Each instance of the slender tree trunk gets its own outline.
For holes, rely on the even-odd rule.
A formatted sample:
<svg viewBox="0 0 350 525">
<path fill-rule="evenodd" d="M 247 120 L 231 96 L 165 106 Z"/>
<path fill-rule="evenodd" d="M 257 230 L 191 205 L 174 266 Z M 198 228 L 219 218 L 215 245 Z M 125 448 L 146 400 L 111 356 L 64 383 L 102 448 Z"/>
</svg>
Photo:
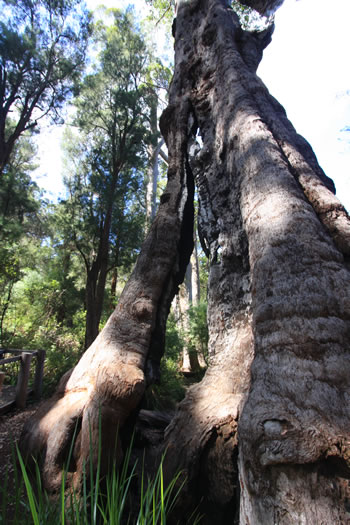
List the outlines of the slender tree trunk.
<svg viewBox="0 0 350 525">
<path fill-rule="evenodd" d="M 193 304 L 199 304 L 199 281 L 196 280 L 196 261 L 195 257 L 196 249 L 194 249 L 189 263 L 186 270 L 186 273 L 184 282 L 179 289 L 178 298 L 179 322 L 182 330 L 184 343 L 182 354 L 182 363 L 181 372 L 186 375 L 190 375 L 198 371 L 201 367 L 205 368 L 206 364 L 201 349 L 197 348 L 191 347 L 190 332 L 190 323 L 189 310 Z"/>
<path fill-rule="evenodd" d="M 159 175 L 159 168 L 158 166 L 160 150 L 164 143 L 164 139 L 159 139 L 157 112 L 158 97 L 154 94 L 153 97 L 153 102 L 151 106 L 151 116 L 150 114 L 151 131 L 153 138 L 151 143 L 148 148 L 148 166 L 147 173 L 146 196 L 146 220 L 145 231 L 147 232 L 156 215 L 157 207 L 157 190 Z"/>
<path fill-rule="evenodd" d="M 203 290 L 201 291 L 199 264 L 198 252 L 197 245 L 198 242 L 196 228 L 194 234 L 194 250 L 191 257 L 191 266 L 192 300 L 192 305 L 199 306 L 201 299 L 202 294 L 203 296 Z M 205 358 L 205 351 L 202 341 L 201 344 L 196 347 L 196 357 L 198 364 L 200 368 L 205 369 L 207 366 Z"/>
<path fill-rule="evenodd" d="M 197 234 L 195 229 L 194 236 L 194 250 L 191 257 L 192 273 L 191 278 L 192 286 L 193 294 L 192 292 L 193 299 L 193 303 L 198 306 L 201 300 L 201 292 L 200 279 L 199 264 L 197 244 Z"/>
<path fill-rule="evenodd" d="M 96 311 L 95 307 L 96 297 L 96 276 L 92 276 L 92 271 L 88 271 L 87 274 L 85 290 L 85 306 L 86 310 L 85 321 L 85 341 L 84 345 L 85 349 L 89 347 L 92 342 L 94 341 L 98 334 L 98 322 L 96 318 Z"/>
<path fill-rule="evenodd" d="M 11 141 L 11 144 L 8 140 L 7 143 L 4 138 L 0 141 L 0 176 L 2 176 L 4 170 L 10 159 L 11 154 L 14 146 L 15 141 Z"/>
<path fill-rule="evenodd" d="M 99 332 L 99 326 L 103 308 L 105 287 L 108 270 L 108 260 L 109 240 L 105 243 L 100 243 L 99 249 L 96 260 L 93 262 L 92 266 L 87 272 L 85 296 L 86 313 L 85 326 L 85 350 L 93 343 Z"/>
<path fill-rule="evenodd" d="M 190 261 L 186 269 L 185 279 L 183 284 L 180 286 L 177 298 L 178 323 L 181 328 L 183 343 L 181 372 L 186 375 L 191 375 L 194 371 L 191 360 L 189 336 L 189 320 L 188 311 L 192 302 L 192 285 L 191 280 L 192 266 Z"/>
<path fill-rule="evenodd" d="M 114 259 L 112 271 L 111 287 L 110 296 L 110 307 L 111 311 L 113 311 L 115 306 L 118 277 L 119 254 L 120 252 L 120 237 L 118 236 L 117 240 L 117 244 L 115 248 Z"/>
<path fill-rule="evenodd" d="M 99 332 L 99 326 L 103 309 L 104 299 L 104 294 L 108 270 L 110 238 L 114 200 L 119 174 L 119 168 L 115 166 L 110 188 L 110 194 L 104 220 L 101 231 L 96 257 L 93 261 L 90 268 L 87 268 L 87 274 L 85 300 L 86 306 L 85 349 L 89 348 L 96 338 Z"/>
</svg>

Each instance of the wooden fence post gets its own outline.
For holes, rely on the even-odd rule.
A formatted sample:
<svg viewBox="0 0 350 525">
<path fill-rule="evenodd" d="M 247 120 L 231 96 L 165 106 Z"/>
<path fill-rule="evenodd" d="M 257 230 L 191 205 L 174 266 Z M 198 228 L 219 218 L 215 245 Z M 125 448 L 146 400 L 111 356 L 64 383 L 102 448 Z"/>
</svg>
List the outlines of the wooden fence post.
<svg viewBox="0 0 350 525">
<path fill-rule="evenodd" d="M 16 407 L 21 409 L 25 409 L 28 392 L 28 386 L 30 371 L 30 366 L 33 354 L 29 352 L 23 352 L 21 355 L 21 366 L 16 388 Z"/>
<path fill-rule="evenodd" d="M 40 398 L 42 393 L 43 383 L 44 363 L 46 354 L 46 350 L 38 350 L 36 355 L 37 359 L 36 367 L 35 371 L 34 388 L 34 395 L 36 398 Z"/>
</svg>

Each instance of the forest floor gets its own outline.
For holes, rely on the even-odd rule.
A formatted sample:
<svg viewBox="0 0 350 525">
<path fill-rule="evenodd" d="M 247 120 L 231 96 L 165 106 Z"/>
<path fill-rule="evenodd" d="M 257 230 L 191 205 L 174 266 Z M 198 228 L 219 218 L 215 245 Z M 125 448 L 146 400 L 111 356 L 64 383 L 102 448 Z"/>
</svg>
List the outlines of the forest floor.
<svg viewBox="0 0 350 525">
<path fill-rule="evenodd" d="M 13 454 L 15 450 L 15 446 L 19 439 L 24 424 L 35 412 L 44 401 L 40 401 L 29 405 L 23 410 L 16 409 L 9 412 L 4 415 L 0 416 L 0 480 L 5 480 L 6 472 L 8 476 L 9 488 L 13 485 L 14 477 L 14 463 Z"/>
</svg>

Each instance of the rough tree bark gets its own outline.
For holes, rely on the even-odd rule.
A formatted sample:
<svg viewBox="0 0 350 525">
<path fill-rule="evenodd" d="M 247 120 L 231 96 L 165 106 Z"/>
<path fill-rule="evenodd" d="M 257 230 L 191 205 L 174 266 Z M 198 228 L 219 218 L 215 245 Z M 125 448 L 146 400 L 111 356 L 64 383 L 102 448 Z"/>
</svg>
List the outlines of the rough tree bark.
<svg viewBox="0 0 350 525">
<path fill-rule="evenodd" d="M 220 0 L 206 0 L 178 3 L 175 31 L 176 67 L 172 86 L 187 84 L 187 95 L 191 102 L 203 144 L 192 148 L 192 166 L 200 197 L 200 232 L 203 245 L 210 258 L 209 297 L 210 366 L 203 381 L 190 389 L 166 433 L 168 476 L 182 467 L 188 478 L 183 510 L 200 502 L 208 523 L 275 524 L 349 523 L 349 382 L 349 353 L 350 278 L 347 266 L 350 244 L 350 223 L 346 212 L 332 192 L 335 187 L 320 168 L 309 144 L 295 132 L 280 104 L 272 97 L 255 73 L 264 48 L 270 39 L 271 31 L 249 34 L 241 30 L 236 15 Z"/>
<path fill-rule="evenodd" d="M 255 72 L 272 30 L 259 33 L 242 32 L 238 19 L 224 0 L 182 0 L 178 5 L 175 32 L 175 71 L 170 90 L 169 105 L 161 117 L 161 129 L 169 150 L 169 181 L 158 213 L 131 278 L 111 319 L 49 405 L 28 424 L 22 438 L 22 447 L 28 452 L 44 452 L 44 477 L 47 486 L 54 489 L 59 482 L 64 450 L 69 442 L 76 421 L 80 421 L 79 440 L 74 453 L 73 478 L 78 484 L 82 463 L 88 453 L 89 424 L 96 440 L 98 415 L 101 410 L 103 447 L 112 446 L 118 424 L 122 426 L 140 401 L 146 384 L 145 371 L 152 371 L 161 354 L 166 316 L 174 291 L 184 275 L 192 245 L 192 172 L 196 179 L 200 200 L 200 234 L 203 246 L 210 258 L 209 297 L 210 367 L 201 383 L 191 388 L 166 433 L 167 456 L 165 466 L 168 477 L 181 467 L 187 475 L 187 485 L 182 497 L 183 523 L 187 523 L 187 510 L 199 503 L 206 516 L 203 523 L 280 524 L 349 523 L 349 400 L 350 278 L 347 264 L 350 253 L 350 220 L 334 193 L 333 183 L 324 175 L 308 143 L 295 132 L 280 104 L 270 95 Z M 195 135 L 199 129 L 203 146 L 196 144 Z"/>
</svg>

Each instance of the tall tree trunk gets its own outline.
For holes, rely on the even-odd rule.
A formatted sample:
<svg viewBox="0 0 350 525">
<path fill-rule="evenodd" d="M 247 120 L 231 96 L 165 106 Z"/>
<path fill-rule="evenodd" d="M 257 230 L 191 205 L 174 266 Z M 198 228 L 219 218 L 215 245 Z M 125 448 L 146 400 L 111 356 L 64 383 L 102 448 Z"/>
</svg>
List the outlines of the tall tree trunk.
<svg viewBox="0 0 350 525">
<path fill-rule="evenodd" d="M 114 201 L 119 174 L 119 169 L 114 162 L 114 169 L 110 189 L 110 194 L 104 220 L 101 229 L 99 243 L 97 253 L 91 265 L 87 270 L 85 301 L 86 309 L 85 332 L 85 349 L 89 348 L 96 338 L 99 332 L 99 326 L 102 314 L 104 301 L 104 294 L 108 270 L 110 239 Z"/>
<path fill-rule="evenodd" d="M 109 241 L 110 225 L 106 224 L 101 237 L 97 255 L 91 266 L 87 271 L 85 298 L 86 311 L 85 328 L 85 349 L 87 349 L 95 340 L 99 332 L 99 326 L 103 308 L 105 287 L 108 270 Z"/>
<path fill-rule="evenodd" d="M 202 349 L 198 348 L 194 348 L 191 344 L 190 333 L 190 316 L 189 311 L 192 305 L 199 305 L 199 277 L 197 273 L 198 267 L 196 257 L 197 250 L 195 246 L 186 270 L 184 283 L 180 287 L 179 292 L 177 297 L 178 301 L 178 309 L 179 323 L 182 329 L 184 345 L 182 352 L 182 363 L 181 372 L 185 374 L 190 375 L 198 371 L 201 367 L 206 369 L 206 365 Z M 196 242 L 194 238 L 194 247 Z"/>
<path fill-rule="evenodd" d="M 148 164 L 147 173 L 146 196 L 146 217 L 145 232 L 147 232 L 156 215 L 157 207 L 157 190 L 159 175 L 159 169 L 158 164 L 160 151 L 164 143 L 164 139 L 159 138 L 158 123 L 157 114 L 158 98 L 156 94 L 152 94 L 153 99 L 151 107 L 150 121 L 152 137 L 152 140 L 148 148 Z"/>
<path fill-rule="evenodd" d="M 84 348 L 87 349 L 92 343 L 96 338 L 98 334 L 99 323 L 99 319 L 97 318 L 96 305 L 96 285 L 97 277 L 96 272 L 93 272 L 94 268 L 87 270 L 86 284 L 85 289 L 85 306 L 86 310 L 85 321 L 85 339 Z"/>
<path fill-rule="evenodd" d="M 190 261 L 186 269 L 185 279 L 183 284 L 180 286 L 178 294 L 176 298 L 177 300 L 176 308 L 177 318 L 177 322 L 181 328 L 183 344 L 182 353 L 182 361 L 181 372 L 186 375 L 194 372 L 191 361 L 189 336 L 189 319 L 188 312 L 190 305 L 192 302 L 192 285 L 191 280 L 192 266 Z"/>
<path fill-rule="evenodd" d="M 199 267 L 198 249 L 197 244 L 198 244 L 196 228 L 194 234 L 194 250 L 191 257 L 192 273 L 191 277 L 193 302 L 197 307 L 201 300 L 200 274 Z"/>
<path fill-rule="evenodd" d="M 118 278 L 119 255 L 120 253 L 120 236 L 118 235 L 114 254 L 113 267 L 111 271 L 112 273 L 111 283 L 110 298 L 110 310 L 113 311 L 116 303 L 116 298 Z"/>
<path fill-rule="evenodd" d="M 187 476 L 187 489 L 183 496 L 183 512 L 200 502 L 207 523 L 276 524 L 349 523 L 348 502 L 350 408 L 347 399 L 350 393 L 349 362 L 350 277 L 346 266 L 350 245 L 350 223 L 346 212 L 332 192 L 334 186 L 320 168 L 309 144 L 295 132 L 280 104 L 270 95 L 255 72 L 272 32 L 246 33 L 240 28 L 237 17 L 222 0 L 178 2 L 175 32 L 176 65 L 173 86 L 190 85 L 187 95 L 191 102 L 203 143 L 192 156 L 192 165 L 199 191 L 201 236 L 210 260 L 208 321 L 210 366 L 202 382 L 190 388 L 166 434 L 166 466 L 168 477 L 181 467 Z"/>
</svg>

